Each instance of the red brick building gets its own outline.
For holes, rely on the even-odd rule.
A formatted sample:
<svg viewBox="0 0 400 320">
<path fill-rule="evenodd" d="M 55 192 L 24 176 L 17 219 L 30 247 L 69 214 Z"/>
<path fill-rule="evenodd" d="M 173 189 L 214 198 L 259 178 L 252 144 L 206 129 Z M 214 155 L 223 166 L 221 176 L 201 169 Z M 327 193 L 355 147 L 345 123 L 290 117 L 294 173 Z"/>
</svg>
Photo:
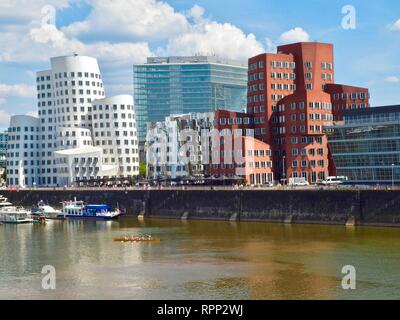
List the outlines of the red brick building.
<svg viewBox="0 0 400 320">
<path fill-rule="evenodd" d="M 272 164 L 275 180 L 286 179 L 292 177 L 305 177 L 310 183 L 314 183 L 319 179 L 323 179 L 327 176 L 336 174 L 329 152 L 326 137 L 323 131 L 323 126 L 342 119 L 342 111 L 346 109 L 360 109 L 369 107 L 369 91 L 365 88 L 335 84 L 334 54 L 333 45 L 329 44 L 313 42 L 305 42 L 279 46 L 276 54 L 268 53 L 258 55 L 249 59 L 248 97 L 247 114 L 222 111 L 216 113 L 217 129 L 243 129 L 253 130 L 254 137 L 270 147 Z M 235 118 L 247 118 L 246 123 L 240 119 L 237 124 Z M 219 169 L 218 173 L 224 172 Z"/>
<path fill-rule="evenodd" d="M 369 94 L 368 89 L 351 86 L 342 85 L 338 84 L 327 84 L 325 91 L 331 95 L 334 121 L 341 121 L 343 117 L 343 110 L 356 109 L 363 109 L 369 107 Z"/>
</svg>

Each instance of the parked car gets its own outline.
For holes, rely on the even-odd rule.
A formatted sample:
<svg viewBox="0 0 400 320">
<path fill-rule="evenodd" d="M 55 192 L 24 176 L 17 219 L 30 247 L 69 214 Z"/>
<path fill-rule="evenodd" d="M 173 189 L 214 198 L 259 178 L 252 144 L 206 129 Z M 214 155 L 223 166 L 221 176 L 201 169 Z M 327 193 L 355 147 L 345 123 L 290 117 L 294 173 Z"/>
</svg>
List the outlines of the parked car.
<svg viewBox="0 0 400 320">
<path fill-rule="evenodd" d="M 307 178 L 301 177 L 297 177 L 295 178 L 289 178 L 289 186 L 308 186 L 309 184 L 309 182 L 305 179 Z"/>
</svg>

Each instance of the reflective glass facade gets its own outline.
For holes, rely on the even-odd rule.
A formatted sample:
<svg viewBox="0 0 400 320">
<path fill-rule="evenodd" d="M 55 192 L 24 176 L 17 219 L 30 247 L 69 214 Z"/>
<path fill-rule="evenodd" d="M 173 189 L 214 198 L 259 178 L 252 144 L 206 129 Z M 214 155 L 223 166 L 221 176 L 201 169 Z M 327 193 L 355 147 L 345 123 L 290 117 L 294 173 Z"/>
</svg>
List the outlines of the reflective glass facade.
<svg viewBox="0 0 400 320">
<path fill-rule="evenodd" d="M 400 106 L 390 106 L 386 107 L 378 107 L 362 110 L 344 112 L 344 122 L 334 126 L 330 126 L 325 128 L 328 134 L 328 141 L 336 169 L 336 175 L 341 176 L 347 176 L 350 182 L 357 183 L 388 184 L 392 183 L 392 179 L 396 183 L 400 183 Z"/>
<path fill-rule="evenodd" d="M 4 167 L 6 166 L 6 162 L 7 144 L 7 132 L 0 132 L 0 167 Z"/>
<path fill-rule="evenodd" d="M 169 58 L 149 58 L 147 64 L 134 65 L 134 94 L 140 142 L 144 142 L 146 137 L 147 123 L 164 120 L 168 116 L 177 114 L 210 112 L 221 109 L 226 109 L 234 111 L 240 111 L 246 108 L 247 100 L 247 65 L 238 62 L 228 61 L 222 61 L 215 57 L 173 57 Z"/>
</svg>

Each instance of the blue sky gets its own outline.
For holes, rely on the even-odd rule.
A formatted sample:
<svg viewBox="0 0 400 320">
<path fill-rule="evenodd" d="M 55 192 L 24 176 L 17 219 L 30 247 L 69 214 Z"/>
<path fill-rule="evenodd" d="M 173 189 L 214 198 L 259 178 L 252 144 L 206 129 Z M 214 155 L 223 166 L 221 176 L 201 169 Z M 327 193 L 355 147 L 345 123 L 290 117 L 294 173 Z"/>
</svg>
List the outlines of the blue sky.
<svg viewBox="0 0 400 320">
<path fill-rule="evenodd" d="M 36 109 L 35 86 L 35 72 L 49 67 L 49 57 L 76 52 L 97 57 L 104 77 L 107 95 L 132 92 L 132 64 L 142 62 L 150 55 L 178 55 L 200 53 L 213 53 L 231 58 L 244 60 L 260 52 L 274 50 L 275 46 L 290 41 L 308 40 L 335 43 L 336 82 L 366 87 L 370 88 L 373 106 L 392 104 L 400 104 L 400 2 L 385 0 L 366 1 L 310 0 L 301 1 L 243 0 L 224 1 L 220 0 L 169 0 L 162 2 L 155 0 L 117 0 L 113 1 L 91 0 L 0 0 L 0 127 L 6 127 L 10 114 L 33 114 Z M 346 30 L 342 28 L 342 8 L 346 5 L 352 5 L 356 11 L 356 30 Z M 45 14 L 42 10 L 47 4 L 56 9 L 55 26 L 42 21 Z"/>
</svg>

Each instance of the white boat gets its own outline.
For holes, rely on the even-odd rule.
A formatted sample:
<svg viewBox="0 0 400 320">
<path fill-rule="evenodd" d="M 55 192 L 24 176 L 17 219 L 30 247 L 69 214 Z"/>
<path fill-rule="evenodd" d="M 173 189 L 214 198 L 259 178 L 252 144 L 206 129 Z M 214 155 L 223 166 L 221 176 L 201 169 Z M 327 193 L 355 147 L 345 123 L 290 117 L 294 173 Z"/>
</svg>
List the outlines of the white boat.
<svg viewBox="0 0 400 320">
<path fill-rule="evenodd" d="M 48 219 L 58 219 L 61 214 L 61 210 L 57 210 L 50 206 L 45 204 L 43 201 L 40 201 L 37 206 L 37 207 L 32 208 L 32 215 L 38 216 L 41 217 Z"/>
<path fill-rule="evenodd" d="M 9 207 L 5 207 L 0 209 L 0 222 L 7 223 L 19 224 L 26 223 L 33 223 L 33 219 L 31 217 L 30 212 L 22 208 L 14 207 L 15 206 L 11 206 Z"/>
<path fill-rule="evenodd" d="M 0 208 L 8 206 L 12 206 L 12 203 L 8 202 L 8 199 L 1 195 L 0 196 Z"/>
<path fill-rule="evenodd" d="M 113 219 L 117 217 L 121 214 L 119 209 L 114 210 L 109 206 L 101 204 L 99 205 L 88 205 L 81 201 L 76 201 L 76 199 L 73 201 L 63 202 L 63 208 L 61 214 L 58 216 L 70 219 L 90 219 L 109 220 Z"/>
<path fill-rule="evenodd" d="M 33 221 L 32 217 L 31 216 L 31 212 L 23 208 L 14 206 L 13 207 L 12 203 L 8 202 L 7 198 L 0 196 L 0 222 L 5 223 L 21 224 L 24 223 L 32 223 Z"/>
</svg>

